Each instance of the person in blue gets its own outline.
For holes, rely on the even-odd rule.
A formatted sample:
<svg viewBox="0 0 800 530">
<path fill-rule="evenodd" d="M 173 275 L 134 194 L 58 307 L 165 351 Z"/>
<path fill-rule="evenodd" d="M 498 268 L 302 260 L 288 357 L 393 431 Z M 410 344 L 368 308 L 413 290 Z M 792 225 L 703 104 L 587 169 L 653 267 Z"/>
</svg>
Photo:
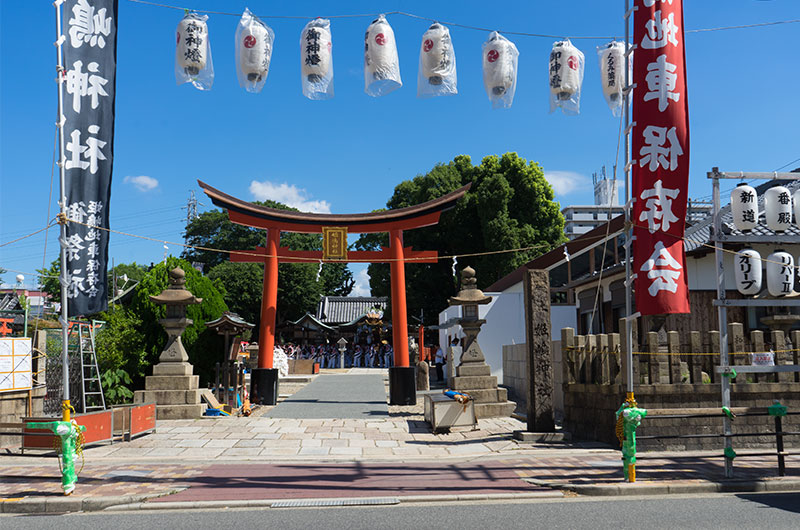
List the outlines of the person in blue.
<svg viewBox="0 0 800 530">
<path fill-rule="evenodd" d="M 362 363 L 363 353 L 362 349 L 360 345 L 356 345 L 355 347 L 354 354 L 354 366 L 357 367 L 362 367 Z"/>
<path fill-rule="evenodd" d="M 384 368 L 390 368 L 393 364 L 393 350 L 392 346 L 388 344 L 384 344 L 383 349 L 384 347 L 383 357 L 384 355 Z"/>
</svg>

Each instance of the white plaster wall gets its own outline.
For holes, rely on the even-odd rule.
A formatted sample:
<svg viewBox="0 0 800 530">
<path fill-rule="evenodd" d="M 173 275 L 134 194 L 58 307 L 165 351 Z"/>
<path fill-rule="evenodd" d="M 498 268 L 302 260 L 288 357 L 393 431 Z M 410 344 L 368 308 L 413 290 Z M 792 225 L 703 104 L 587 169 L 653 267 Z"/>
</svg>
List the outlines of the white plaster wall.
<svg viewBox="0 0 800 530">
<path fill-rule="evenodd" d="M 551 305 L 550 309 L 551 315 L 551 340 L 556 341 L 561 341 L 561 329 L 565 327 L 577 328 L 577 312 L 575 306 L 571 305 Z"/>
<path fill-rule="evenodd" d="M 479 306 L 479 318 L 487 320 L 481 329 L 478 340 L 492 374 L 498 377 L 498 381 L 502 381 L 503 368 L 502 355 L 502 345 L 507 344 L 519 344 L 525 342 L 524 310 L 522 292 L 484 293 L 488 296 L 493 296 L 492 301 L 488 304 Z M 439 331 L 440 344 L 445 345 L 447 340 L 447 336 L 463 337 L 460 325 L 456 325 L 448 329 Z M 439 314 L 439 323 L 442 324 L 451 318 L 460 318 L 460 307 L 449 307 Z"/>
</svg>

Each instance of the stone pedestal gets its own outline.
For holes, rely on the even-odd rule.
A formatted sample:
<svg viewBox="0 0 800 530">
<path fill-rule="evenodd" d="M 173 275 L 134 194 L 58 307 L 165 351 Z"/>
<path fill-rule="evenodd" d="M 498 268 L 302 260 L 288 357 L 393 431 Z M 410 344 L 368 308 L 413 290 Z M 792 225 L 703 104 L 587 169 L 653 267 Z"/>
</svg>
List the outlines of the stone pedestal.
<svg viewBox="0 0 800 530">
<path fill-rule="evenodd" d="M 153 375 L 145 378 L 145 390 L 134 392 L 134 403 L 156 402 L 157 419 L 183 419 L 200 418 L 204 413 L 207 406 L 201 402 L 199 387 L 199 376 L 193 375 L 193 366 L 187 362 L 164 362 L 153 366 Z"/>
<path fill-rule="evenodd" d="M 456 375 L 453 379 L 453 390 L 469 394 L 474 399 L 475 414 L 477 418 L 502 417 L 509 417 L 516 407 L 516 403 L 508 400 L 507 390 L 498 386 L 497 377 L 491 375 L 491 369 L 486 362 L 478 344 L 475 340 L 462 356 L 462 363 L 456 367 Z M 473 359 L 465 363 L 464 359 L 469 354 Z M 476 355 L 480 355 L 480 360 L 475 359 Z"/>
</svg>

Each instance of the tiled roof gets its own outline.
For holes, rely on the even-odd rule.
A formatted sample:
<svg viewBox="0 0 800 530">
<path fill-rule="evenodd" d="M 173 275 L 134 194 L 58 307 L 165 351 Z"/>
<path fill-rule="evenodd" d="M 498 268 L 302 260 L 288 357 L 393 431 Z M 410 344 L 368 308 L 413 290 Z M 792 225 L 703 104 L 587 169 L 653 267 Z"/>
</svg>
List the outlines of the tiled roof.
<svg viewBox="0 0 800 530">
<path fill-rule="evenodd" d="M 766 236 L 777 234 L 768 228 L 763 220 L 764 212 L 764 194 L 767 189 L 781 184 L 793 192 L 800 188 L 800 181 L 779 181 L 769 180 L 755 187 L 758 194 L 759 214 L 760 223 L 746 235 Z M 713 224 L 713 216 L 709 216 L 698 223 L 688 228 L 685 233 L 685 252 L 689 252 L 697 250 L 710 243 L 710 235 Z M 722 218 L 722 232 L 727 235 L 745 235 L 734 226 L 730 203 L 720 208 L 720 214 Z M 800 228 L 795 224 L 791 224 L 789 228 L 782 235 L 800 236 Z M 721 194 L 721 202 L 730 198 Z"/>
<path fill-rule="evenodd" d="M 361 316 L 371 308 L 376 307 L 385 312 L 388 302 L 388 297 L 357 297 L 327 296 L 321 298 L 317 311 L 316 318 L 322 322 L 329 325 L 341 324 L 350 322 Z"/>
</svg>

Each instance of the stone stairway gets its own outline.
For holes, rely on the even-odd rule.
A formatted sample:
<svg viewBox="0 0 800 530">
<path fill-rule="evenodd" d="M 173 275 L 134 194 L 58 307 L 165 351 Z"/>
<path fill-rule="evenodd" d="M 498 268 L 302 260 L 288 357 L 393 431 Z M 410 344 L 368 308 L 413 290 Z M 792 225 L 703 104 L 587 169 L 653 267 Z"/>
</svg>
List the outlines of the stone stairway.
<svg viewBox="0 0 800 530">
<path fill-rule="evenodd" d="M 507 389 L 498 387 L 496 376 L 491 376 L 491 368 L 486 363 L 471 363 L 471 365 L 463 365 L 456 367 L 456 375 L 453 379 L 453 389 L 470 395 L 474 402 L 475 413 L 477 418 L 504 417 L 509 417 L 516 408 L 516 403 L 508 400 Z"/>
</svg>

